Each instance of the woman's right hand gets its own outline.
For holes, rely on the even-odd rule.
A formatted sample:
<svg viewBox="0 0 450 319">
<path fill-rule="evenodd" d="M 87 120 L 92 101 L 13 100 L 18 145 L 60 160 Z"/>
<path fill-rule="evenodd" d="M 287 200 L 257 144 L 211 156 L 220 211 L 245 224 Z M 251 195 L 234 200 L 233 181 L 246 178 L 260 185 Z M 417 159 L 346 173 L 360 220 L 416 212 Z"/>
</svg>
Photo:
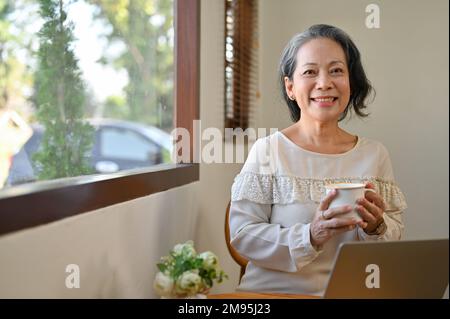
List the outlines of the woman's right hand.
<svg viewBox="0 0 450 319">
<path fill-rule="evenodd" d="M 310 239 L 311 243 L 315 249 L 319 248 L 334 236 L 347 231 L 353 230 L 358 224 L 364 229 L 366 223 L 362 221 L 358 221 L 354 219 L 336 218 L 336 216 L 350 212 L 354 208 L 349 205 L 329 209 L 330 202 L 337 196 L 337 191 L 333 190 L 321 201 L 319 205 L 310 227 Z"/>
</svg>

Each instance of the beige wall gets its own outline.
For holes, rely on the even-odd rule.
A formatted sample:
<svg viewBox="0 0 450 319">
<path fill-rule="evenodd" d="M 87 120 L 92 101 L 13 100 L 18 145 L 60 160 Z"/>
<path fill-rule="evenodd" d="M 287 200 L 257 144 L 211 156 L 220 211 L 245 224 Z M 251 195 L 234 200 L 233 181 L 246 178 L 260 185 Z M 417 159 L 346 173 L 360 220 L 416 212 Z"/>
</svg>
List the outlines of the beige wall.
<svg viewBox="0 0 450 319">
<path fill-rule="evenodd" d="M 212 292 L 216 293 L 233 291 L 238 283 L 239 269 L 236 263 L 231 259 L 226 246 L 224 235 L 224 219 L 225 209 L 230 199 L 230 189 L 234 176 L 239 172 L 241 165 L 237 164 L 201 164 L 200 169 L 199 198 L 199 215 L 195 240 L 199 250 L 211 250 L 219 256 L 221 266 L 230 278 L 223 283 L 213 288 Z M 202 28 L 201 33 L 201 87 L 200 98 L 201 112 L 200 116 L 203 129 L 210 127 L 216 127 L 220 129 L 224 128 L 224 100 L 223 96 L 224 86 L 223 74 L 224 46 L 223 42 L 224 32 L 224 5 L 223 1 L 202 0 L 201 4 L 202 8 L 201 21 Z"/>
<path fill-rule="evenodd" d="M 152 288 L 153 277 L 156 272 L 156 262 L 172 248 L 174 244 L 193 238 L 197 208 L 197 183 L 193 183 L 171 190 L 109 207 L 43 226 L 0 237 L 0 298 L 143 298 L 156 297 Z M 77 264 L 80 268 L 80 289 L 66 289 L 64 280 L 68 274 L 65 270 L 68 264 Z"/>
</svg>

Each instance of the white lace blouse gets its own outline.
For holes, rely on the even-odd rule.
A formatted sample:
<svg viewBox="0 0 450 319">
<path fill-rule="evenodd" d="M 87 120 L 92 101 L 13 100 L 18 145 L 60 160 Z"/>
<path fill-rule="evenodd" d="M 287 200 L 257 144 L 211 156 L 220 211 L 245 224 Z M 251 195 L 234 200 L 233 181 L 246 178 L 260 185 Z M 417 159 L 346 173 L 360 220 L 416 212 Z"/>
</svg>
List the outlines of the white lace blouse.
<svg viewBox="0 0 450 319">
<path fill-rule="evenodd" d="M 358 142 L 350 151 L 340 154 L 322 154 L 304 150 L 286 137 L 283 133 L 277 132 L 269 136 L 256 140 L 241 171 L 235 178 L 231 191 L 230 223 L 231 243 L 249 262 L 238 290 L 323 295 L 335 254 L 340 243 L 350 241 L 373 240 L 397 240 L 401 238 L 403 230 L 401 215 L 406 206 L 404 196 L 394 181 L 394 177 L 388 152 L 381 143 L 365 138 L 358 138 Z M 324 184 L 340 182 L 368 182 L 375 184 L 377 193 L 382 196 L 386 204 L 384 218 L 388 230 L 381 236 L 368 236 L 360 227 L 334 237 L 325 244 L 320 251 L 315 251 L 310 242 L 310 224 L 320 201 L 324 194 Z"/>
</svg>

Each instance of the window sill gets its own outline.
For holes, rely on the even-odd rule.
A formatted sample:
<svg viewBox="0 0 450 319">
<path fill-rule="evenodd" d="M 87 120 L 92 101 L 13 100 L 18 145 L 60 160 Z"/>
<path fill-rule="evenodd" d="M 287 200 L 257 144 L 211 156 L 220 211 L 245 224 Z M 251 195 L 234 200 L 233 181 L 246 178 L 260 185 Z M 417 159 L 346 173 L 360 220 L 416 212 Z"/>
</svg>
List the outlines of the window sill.
<svg viewBox="0 0 450 319">
<path fill-rule="evenodd" d="M 5 189 L 0 191 L 0 236 L 16 231 L 49 223 L 62 219 L 152 194 L 164 191 L 199 180 L 199 169 L 198 164 L 163 164 L 148 168 L 127 171 L 111 174 L 95 175 L 61 179 L 52 181 L 46 181 L 20 185 Z"/>
</svg>

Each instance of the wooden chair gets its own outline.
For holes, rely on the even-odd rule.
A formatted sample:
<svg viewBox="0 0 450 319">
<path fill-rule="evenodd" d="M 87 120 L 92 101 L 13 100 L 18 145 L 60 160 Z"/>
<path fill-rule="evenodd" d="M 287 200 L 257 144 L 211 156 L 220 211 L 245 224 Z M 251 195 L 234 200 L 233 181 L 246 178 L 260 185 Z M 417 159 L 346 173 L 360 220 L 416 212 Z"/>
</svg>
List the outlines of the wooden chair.
<svg viewBox="0 0 450 319">
<path fill-rule="evenodd" d="M 226 207 L 225 222 L 225 237 L 228 250 L 234 261 L 241 267 L 240 273 L 239 284 L 243 275 L 244 275 L 248 260 L 243 257 L 239 253 L 230 243 L 230 239 L 229 218 L 229 214 L 231 202 L 229 202 L 227 208 Z"/>
</svg>

